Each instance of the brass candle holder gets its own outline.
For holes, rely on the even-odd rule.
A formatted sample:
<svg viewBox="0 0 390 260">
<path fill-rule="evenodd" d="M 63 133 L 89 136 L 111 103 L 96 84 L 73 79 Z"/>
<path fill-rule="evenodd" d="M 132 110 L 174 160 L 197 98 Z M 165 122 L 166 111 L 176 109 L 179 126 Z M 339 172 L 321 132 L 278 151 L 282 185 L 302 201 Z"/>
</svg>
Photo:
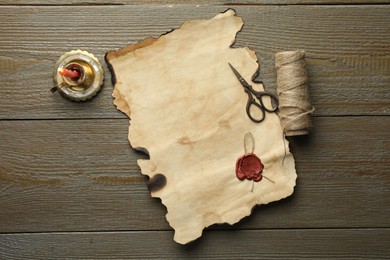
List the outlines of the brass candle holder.
<svg viewBox="0 0 390 260">
<path fill-rule="evenodd" d="M 85 51 L 79 50 L 73 50 L 62 55 L 56 62 L 54 74 L 54 81 L 57 85 L 51 89 L 53 93 L 57 91 L 67 98 L 74 101 L 85 101 L 95 96 L 99 91 L 103 83 L 103 78 L 104 78 L 102 66 L 95 56 Z"/>
</svg>

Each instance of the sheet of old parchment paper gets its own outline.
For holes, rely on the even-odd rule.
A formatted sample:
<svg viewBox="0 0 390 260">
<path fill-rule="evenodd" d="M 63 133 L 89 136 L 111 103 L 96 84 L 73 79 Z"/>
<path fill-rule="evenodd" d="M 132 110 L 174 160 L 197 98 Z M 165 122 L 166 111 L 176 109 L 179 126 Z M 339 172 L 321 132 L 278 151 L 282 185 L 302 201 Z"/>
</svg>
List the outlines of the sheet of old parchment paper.
<svg viewBox="0 0 390 260">
<path fill-rule="evenodd" d="M 232 48 L 237 33 L 241 30 L 243 23 L 242 19 L 236 16 L 233 10 L 229 10 L 209 20 L 196 20 L 187 22 L 177 29 L 156 39 L 150 38 L 117 51 L 108 52 L 106 57 L 116 81 L 113 95 L 117 107 L 131 118 L 128 138 L 133 148 L 147 151 L 151 158 L 147 160 L 137 160 L 142 172 L 151 178 L 150 190 L 152 196 L 160 198 L 168 211 L 166 218 L 175 231 L 174 239 L 179 243 L 185 244 L 200 237 L 204 228 L 216 223 L 235 223 L 251 213 L 252 208 L 258 204 L 264 204 L 284 198 L 292 194 L 296 178 L 294 160 L 288 148 L 288 142 L 284 138 L 278 115 L 268 112 L 263 123 L 254 123 L 247 117 L 245 109 L 248 96 L 228 65 L 229 61 L 249 82 L 258 67 L 256 53 L 248 48 Z M 235 171 L 236 160 L 244 153 L 244 136 L 248 131 L 253 134 L 255 141 L 254 153 L 258 155 L 264 164 L 263 174 L 275 182 L 264 179 L 255 183 L 252 191 L 253 181 L 237 179 Z M 263 85 L 252 83 L 255 89 L 262 90 Z"/>
</svg>

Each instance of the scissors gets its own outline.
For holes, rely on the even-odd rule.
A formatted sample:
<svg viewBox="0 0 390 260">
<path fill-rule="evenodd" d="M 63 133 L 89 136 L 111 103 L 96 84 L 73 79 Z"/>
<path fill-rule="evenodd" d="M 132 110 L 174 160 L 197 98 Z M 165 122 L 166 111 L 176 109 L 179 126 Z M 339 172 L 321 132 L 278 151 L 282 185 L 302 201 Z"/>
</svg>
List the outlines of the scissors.
<svg viewBox="0 0 390 260">
<path fill-rule="evenodd" d="M 248 95 L 248 99 L 246 107 L 246 112 L 249 118 L 254 122 L 259 123 L 263 121 L 265 117 L 265 111 L 270 113 L 275 112 L 278 108 L 279 102 L 277 97 L 273 94 L 269 92 L 263 91 L 258 91 L 254 90 L 252 86 L 245 80 L 233 66 L 229 62 L 229 65 L 233 72 L 244 88 L 244 90 Z M 258 108 L 260 112 L 260 117 L 258 118 L 253 117 L 251 113 L 251 107 L 252 105 Z M 268 96 L 271 100 L 271 107 L 267 107 L 264 103 L 263 98 Z M 256 102 L 255 96 L 260 102 Z M 276 105 L 272 105 L 273 102 Z"/>
</svg>

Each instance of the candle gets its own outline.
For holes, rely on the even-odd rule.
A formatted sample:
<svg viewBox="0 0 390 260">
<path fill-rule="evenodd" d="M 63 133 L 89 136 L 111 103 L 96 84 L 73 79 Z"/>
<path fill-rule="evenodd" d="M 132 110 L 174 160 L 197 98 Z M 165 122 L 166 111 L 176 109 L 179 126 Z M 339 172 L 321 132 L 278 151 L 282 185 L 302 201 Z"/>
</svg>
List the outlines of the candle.
<svg viewBox="0 0 390 260">
<path fill-rule="evenodd" d="M 80 74 L 77 70 L 73 70 L 62 68 L 58 70 L 59 74 L 66 77 L 73 79 L 77 79 L 80 75 Z"/>
<path fill-rule="evenodd" d="M 58 91 L 65 97 L 75 101 L 84 101 L 93 97 L 101 89 L 103 82 L 103 69 L 99 61 L 93 54 L 80 50 L 73 50 L 63 54 L 57 61 L 55 66 L 54 81 L 57 85 L 50 90 L 53 92 Z"/>
</svg>

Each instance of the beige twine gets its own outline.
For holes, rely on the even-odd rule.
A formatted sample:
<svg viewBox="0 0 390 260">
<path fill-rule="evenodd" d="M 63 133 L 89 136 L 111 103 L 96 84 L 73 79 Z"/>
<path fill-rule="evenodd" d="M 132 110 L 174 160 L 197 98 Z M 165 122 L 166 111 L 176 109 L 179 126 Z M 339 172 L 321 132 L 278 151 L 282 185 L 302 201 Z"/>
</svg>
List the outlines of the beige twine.
<svg viewBox="0 0 390 260">
<path fill-rule="evenodd" d="M 280 52 L 275 55 L 275 64 L 277 75 L 277 91 L 279 102 L 279 115 L 284 132 L 286 136 L 304 135 L 308 133 L 312 125 L 310 116 L 314 111 L 314 107 L 311 106 L 309 98 L 308 87 L 308 78 L 306 69 L 305 56 L 304 51 L 299 50 L 295 51 L 290 51 Z"/>
</svg>

